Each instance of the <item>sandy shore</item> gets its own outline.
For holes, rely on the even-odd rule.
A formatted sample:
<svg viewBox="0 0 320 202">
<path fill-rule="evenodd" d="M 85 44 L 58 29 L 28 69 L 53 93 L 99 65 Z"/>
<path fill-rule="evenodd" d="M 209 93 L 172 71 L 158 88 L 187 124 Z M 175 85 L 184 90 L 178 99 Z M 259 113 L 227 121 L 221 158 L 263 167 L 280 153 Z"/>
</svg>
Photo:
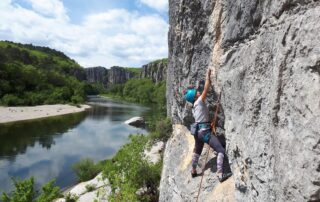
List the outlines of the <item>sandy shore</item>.
<svg viewBox="0 0 320 202">
<path fill-rule="evenodd" d="M 35 119 L 48 117 L 61 115 L 80 112 L 84 111 L 91 107 L 88 105 L 81 105 L 81 107 L 79 107 L 68 105 L 56 104 L 58 105 L 44 105 L 28 107 L 0 107 L 0 123 L 6 123 L 18 121 Z"/>
</svg>

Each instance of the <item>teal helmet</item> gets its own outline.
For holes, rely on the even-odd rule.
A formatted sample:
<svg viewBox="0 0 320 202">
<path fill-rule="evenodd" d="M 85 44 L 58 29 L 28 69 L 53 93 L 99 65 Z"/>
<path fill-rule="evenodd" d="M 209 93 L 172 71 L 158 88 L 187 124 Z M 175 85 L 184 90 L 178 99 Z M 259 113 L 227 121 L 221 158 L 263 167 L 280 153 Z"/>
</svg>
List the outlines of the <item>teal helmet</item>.
<svg viewBox="0 0 320 202">
<path fill-rule="evenodd" d="M 194 103 L 196 94 L 197 93 L 196 89 L 188 89 L 185 94 L 184 97 L 188 102 L 193 103 Z"/>
</svg>

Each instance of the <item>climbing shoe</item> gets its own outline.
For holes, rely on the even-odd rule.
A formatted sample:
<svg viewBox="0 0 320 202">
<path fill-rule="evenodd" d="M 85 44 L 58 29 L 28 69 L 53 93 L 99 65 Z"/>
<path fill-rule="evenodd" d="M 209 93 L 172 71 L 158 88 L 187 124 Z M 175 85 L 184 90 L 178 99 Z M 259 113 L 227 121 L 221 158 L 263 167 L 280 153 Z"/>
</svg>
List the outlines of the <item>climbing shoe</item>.
<svg viewBox="0 0 320 202">
<path fill-rule="evenodd" d="M 196 171 L 191 171 L 191 174 L 192 178 L 197 177 L 197 175 L 198 175 Z"/>
<path fill-rule="evenodd" d="M 230 172 L 228 173 L 217 173 L 218 178 L 220 182 L 222 182 L 226 180 L 231 176 L 232 176 L 232 173 Z"/>
</svg>

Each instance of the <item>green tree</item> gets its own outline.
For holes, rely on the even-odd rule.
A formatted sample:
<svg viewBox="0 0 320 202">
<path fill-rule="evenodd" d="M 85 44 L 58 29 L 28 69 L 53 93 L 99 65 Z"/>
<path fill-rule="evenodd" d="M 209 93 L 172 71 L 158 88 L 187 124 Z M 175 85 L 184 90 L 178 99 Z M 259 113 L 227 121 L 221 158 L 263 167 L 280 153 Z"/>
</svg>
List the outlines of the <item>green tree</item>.
<svg viewBox="0 0 320 202">
<path fill-rule="evenodd" d="M 3 193 L 1 198 L 0 199 L 5 202 L 45 202 L 52 201 L 62 195 L 59 187 L 54 186 L 55 181 L 53 180 L 49 182 L 42 187 L 40 191 L 35 190 L 34 185 L 34 179 L 32 176 L 31 178 L 24 180 L 19 181 L 21 180 L 12 179 L 15 188 L 10 194 L 4 193 Z"/>
<path fill-rule="evenodd" d="M 3 193 L 2 197 L 1 199 L 5 202 L 30 202 L 34 201 L 35 196 L 34 183 L 34 178 L 30 177 L 32 178 L 23 181 L 19 181 L 15 179 L 13 179 L 13 183 L 15 187 L 15 190 L 12 191 L 10 195 Z"/>
</svg>

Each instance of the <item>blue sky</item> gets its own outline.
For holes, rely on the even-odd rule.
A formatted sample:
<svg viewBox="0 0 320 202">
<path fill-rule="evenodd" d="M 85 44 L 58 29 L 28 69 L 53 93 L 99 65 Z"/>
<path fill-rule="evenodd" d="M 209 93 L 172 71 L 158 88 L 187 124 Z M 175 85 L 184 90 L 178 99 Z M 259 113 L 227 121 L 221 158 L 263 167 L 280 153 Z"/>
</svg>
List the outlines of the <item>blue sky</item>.
<svg viewBox="0 0 320 202">
<path fill-rule="evenodd" d="M 151 61 L 160 58 L 167 57 L 168 52 L 167 43 L 168 21 L 168 0 L 0 0 L 0 40 L 8 40 L 23 43 L 31 43 L 35 45 L 47 46 L 61 51 L 77 61 L 81 65 L 85 67 L 98 66 L 104 66 L 108 68 L 115 65 L 120 66 L 134 66 L 138 67 Z"/>
</svg>

